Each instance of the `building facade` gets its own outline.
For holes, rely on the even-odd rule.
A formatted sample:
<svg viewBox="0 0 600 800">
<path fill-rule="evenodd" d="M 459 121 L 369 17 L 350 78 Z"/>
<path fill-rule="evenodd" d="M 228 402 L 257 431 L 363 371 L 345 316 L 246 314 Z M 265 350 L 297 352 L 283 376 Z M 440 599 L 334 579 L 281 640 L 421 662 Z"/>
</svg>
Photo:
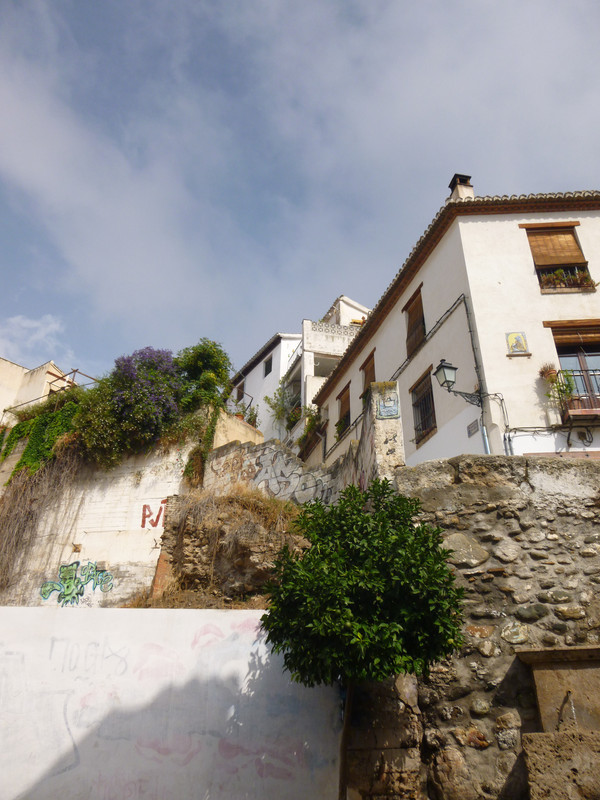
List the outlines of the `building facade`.
<svg viewBox="0 0 600 800">
<path fill-rule="evenodd" d="M 72 376 L 66 374 L 51 361 L 45 363 L 34 369 L 29 369 L 0 357 L 0 425 L 13 426 L 17 418 L 11 413 L 11 409 L 25 406 L 44 399 L 51 393 L 62 390 L 73 384 Z"/>
<path fill-rule="evenodd" d="M 344 453 L 361 432 L 363 398 L 373 380 L 398 382 L 398 407 L 402 419 L 405 458 L 408 465 L 459 454 L 560 454 L 592 458 L 600 456 L 600 304 L 595 282 L 600 281 L 600 191 L 477 198 L 467 175 L 455 175 L 450 185 L 451 194 L 405 262 L 337 366 L 313 399 L 322 416 L 324 444 L 310 455 L 310 461 L 324 460 L 329 464 Z M 451 393 L 436 380 L 437 366 L 444 360 L 458 369 Z"/>
<path fill-rule="evenodd" d="M 292 446 L 301 434 L 304 426 L 303 409 L 311 405 L 315 394 L 333 370 L 367 318 L 369 309 L 343 295 L 336 299 L 320 321 L 303 320 L 301 334 L 275 334 L 246 364 L 233 378 L 233 404 L 242 404 L 247 418 L 251 409 L 258 409 L 258 427 L 264 433 L 265 439 L 278 438 Z M 276 420 L 264 397 L 272 397 L 281 388 L 282 411 L 281 418 Z"/>
</svg>

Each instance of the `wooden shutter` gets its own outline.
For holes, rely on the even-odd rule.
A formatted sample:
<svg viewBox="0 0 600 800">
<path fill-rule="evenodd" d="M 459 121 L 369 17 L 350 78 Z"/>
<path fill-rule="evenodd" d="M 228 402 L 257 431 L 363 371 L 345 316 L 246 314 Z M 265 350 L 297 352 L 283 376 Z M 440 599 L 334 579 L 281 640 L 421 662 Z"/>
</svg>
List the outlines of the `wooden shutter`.
<svg viewBox="0 0 600 800">
<path fill-rule="evenodd" d="M 406 308 L 407 318 L 407 337 L 406 341 L 407 357 L 412 355 L 425 338 L 425 325 L 422 300 L 420 290 Z"/>
<path fill-rule="evenodd" d="M 361 396 L 367 392 L 370 386 L 370 384 L 376 380 L 375 376 L 374 349 L 365 360 L 360 369 L 363 373 L 363 392 Z"/>
<path fill-rule="evenodd" d="M 526 229 L 534 261 L 536 267 L 562 265 L 587 264 L 576 238 L 573 228 L 554 228 L 550 229 Z"/>
<path fill-rule="evenodd" d="M 339 396 L 340 408 L 339 419 L 342 420 L 347 416 L 349 420 L 350 412 L 350 397 L 349 386 L 343 390 L 343 391 Z"/>
</svg>

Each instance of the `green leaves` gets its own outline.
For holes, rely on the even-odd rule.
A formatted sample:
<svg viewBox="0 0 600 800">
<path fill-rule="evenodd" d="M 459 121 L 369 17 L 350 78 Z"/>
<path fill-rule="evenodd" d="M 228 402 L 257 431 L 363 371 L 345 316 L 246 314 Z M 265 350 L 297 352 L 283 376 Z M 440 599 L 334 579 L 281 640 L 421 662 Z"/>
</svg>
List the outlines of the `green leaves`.
<svg viewBox="0 0 600 800">
<path fill-rule="evenodd" d="M 419 509 L 419 501 L 396 495 L 388 481 L 374 481 L 365 493 L 353 485 L 345 489 L 336 506 L 326 506 L 317 501 L 306 505 L 296 521 L 296 529 L 311 542 L 311 548 L 299 554 L 284 549 L 276 561 L 270 608 L 261 620 L 273 650 L 283 654 L 285 665 L 294 679 L 308 686 L 333 683 L 341 678 L 345 681 L 378 680 L 400 672 L 422 673 L 435 661 L 451 653 L 461 642 L 460 590 L 454 584 L 454 578 L 446 562 L 447 552 L 441 548 L 441 530 L 415 522 Z"/>
</svg>

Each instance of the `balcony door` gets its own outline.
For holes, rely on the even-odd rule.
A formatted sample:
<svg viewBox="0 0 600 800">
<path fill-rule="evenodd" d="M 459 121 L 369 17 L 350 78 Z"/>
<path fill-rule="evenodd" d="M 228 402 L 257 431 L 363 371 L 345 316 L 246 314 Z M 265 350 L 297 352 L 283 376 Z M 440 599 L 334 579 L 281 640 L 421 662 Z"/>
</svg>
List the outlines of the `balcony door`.
<svg viewBox="0 0 600 800">
<path fill-rule="evenodd" d="M 600 343 L 596 344 L 587 344 L 562 346 L 557 348 L 561 370 L 569 372 L 574 380 L 575 386 L 574 396 L 580 399 L 583 408 L 600 408 Z"/>
</svg>

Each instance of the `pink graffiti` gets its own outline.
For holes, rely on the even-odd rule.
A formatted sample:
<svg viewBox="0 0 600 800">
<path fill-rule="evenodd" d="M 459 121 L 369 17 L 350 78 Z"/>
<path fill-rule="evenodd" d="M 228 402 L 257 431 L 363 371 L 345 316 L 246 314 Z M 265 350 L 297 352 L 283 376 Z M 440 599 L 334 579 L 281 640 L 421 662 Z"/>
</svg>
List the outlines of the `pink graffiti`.
<svg viewBox="0 0 600 800">
<path fill-rule="evenodd" d="M 149 738 L 139 738 L 136 743 L 136 750 L 147 759 L 160 763 L 169 761 L 175 765 L 183 767 L 188 765 L 193 758 L 202 750 L 202 744 L 197 733 L 194 737 L 187 734 L 175 735 L 167 741 Z"/>
<path fill-rule="evenodd" d="M 278 767 L 277 767 L 270 763 L 257 758 L 255 762 L 256 773 L 262 778 L 268 777 L 284 780 L 290 780 L 292 777 L 292 771 Z"/>
<path fill-rule="evenodd" d="M 218 746 L 219 755 L 229 763 L 223 770 L 229 774 L 234 774 L 245 768 L 253 766 L 260 778 L 272 778 L 280 780 L 292 780 L 294 766 L 305 767 L 303 747 L 301 742 L 290 742 L 288 749 L 263 747 L 249 749 L 225 739 L 220 739 Z"/>
<path fill-rule="evenodd" d="M 237 631 L 241 633 L 248 633 L 252 635 L 258 634 L 261 628 L 261 624 L 259 619 L 252 618 L 248 618 L 240 622 L 231 624 L 231 629 Z"/>
<path fill-rule="evenodd" d="M 158 512 L 153 520 L 153 513 L 150 504 L 144 504 L 142 510 L 142 514 L 141 527 L 145 529 L 147 520 L 150 527 L 156 528 L 160 522 L 167 499 L 165 497 L 161 502 Z"/>
<path fill-rule="evenodd" d="M 138 680 L 170 678 L 183 674 L 184 670 L 177 652 L 169 649 L 158 644 L 148 643 L 142 647 L 138 657 L 137 662 L 133 669 L 133 673 L 137 675 Z"/>
<path fill-rule="evenodd" d="M 191 647 L 194 649 L 199 646 L 204 647 L 211 646 L 219 642 L 226 637 L 222 630 L 213 624 L 208 624 L 197 630 L 193 639 Z"/>
</svg>

